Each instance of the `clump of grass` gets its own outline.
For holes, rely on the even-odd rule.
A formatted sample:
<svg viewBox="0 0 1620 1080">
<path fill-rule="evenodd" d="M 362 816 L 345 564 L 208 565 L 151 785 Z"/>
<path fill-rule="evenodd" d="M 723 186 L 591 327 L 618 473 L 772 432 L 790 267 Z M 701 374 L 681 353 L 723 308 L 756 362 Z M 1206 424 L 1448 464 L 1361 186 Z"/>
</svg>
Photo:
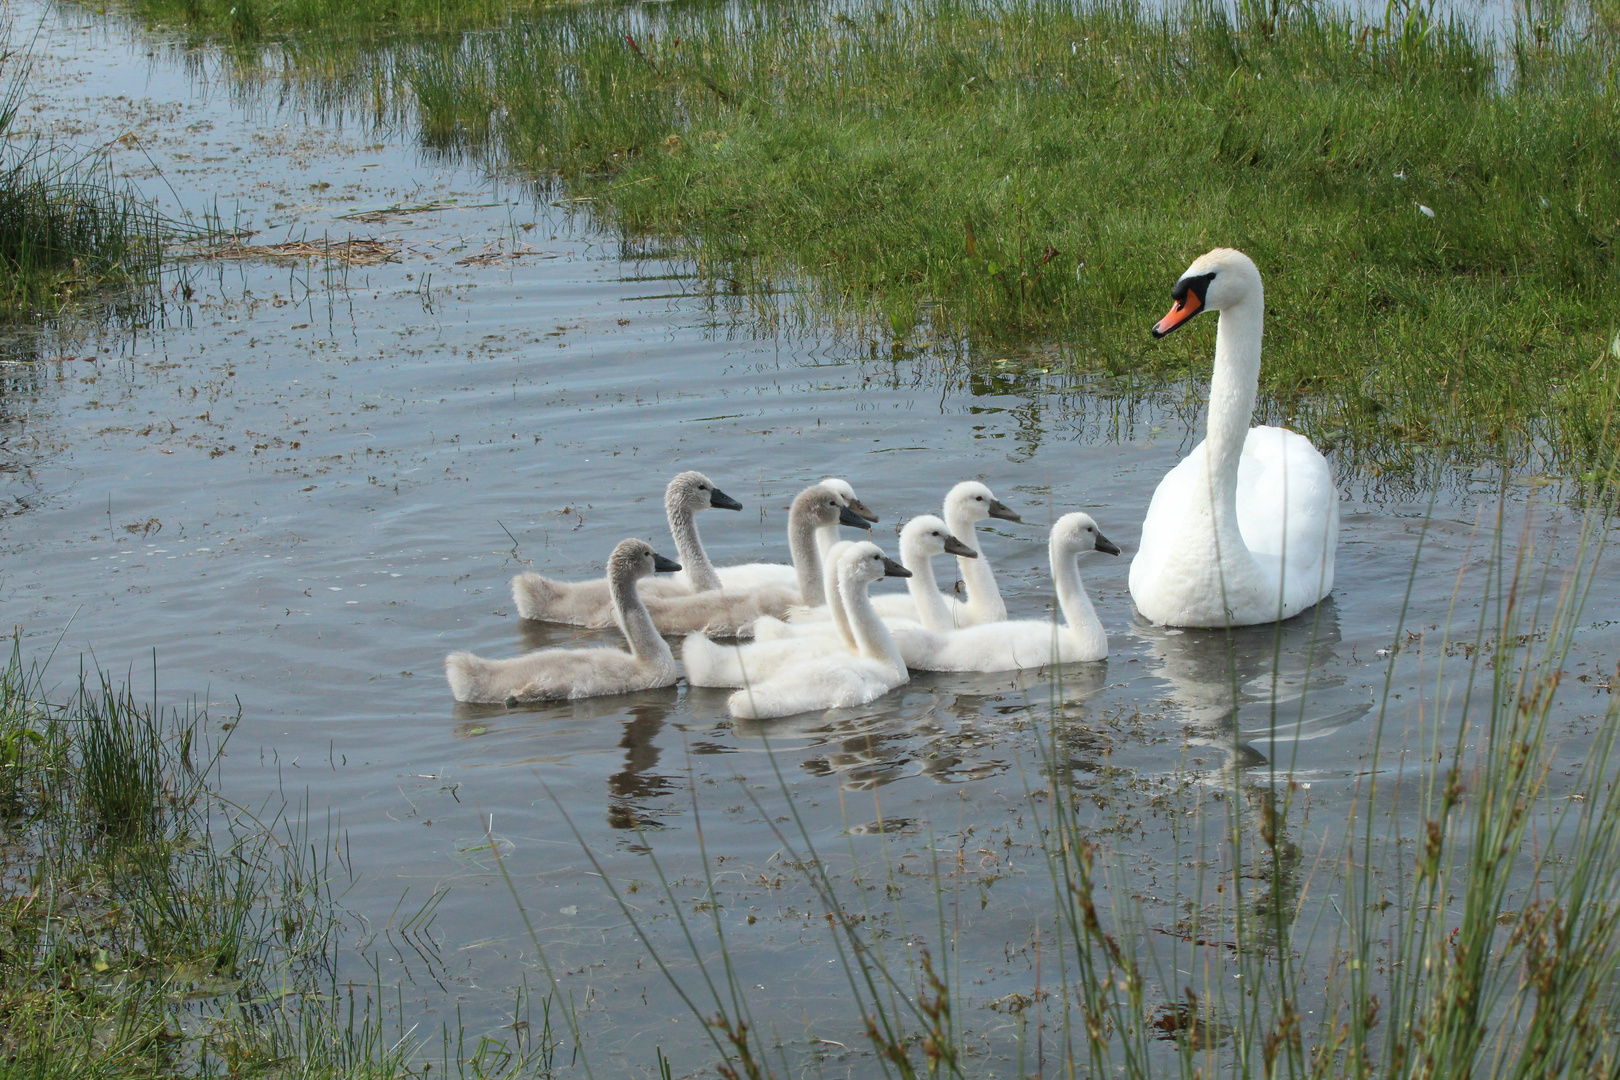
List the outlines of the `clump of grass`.
<svg viewBox="0 0 1620 1080">
<path fill-rule="evenodd" d="M 111 177 L 103 163 L 93 158 L 68 159 L 42 143 L 14 144 L 8 138 L 26 90 L 27 59 L 8 54 L 2 59 L 13 65 L 0 100 L 0 317 L 25 320 L 51 314 L 70 303 L 80 303 L 156 280 L 162 253 L 162 225 L 157 214 Z"/>
<path fill-rule="evenodd" d="M 789 0 L 718 6 L 567 8 L 500 31 L 430 44 L 401 61 L 430 144 L 479 150 L 498 168 L 561 178 L 574 198 L 631 236 L 677 237 L 705 272 L 745 290 L 788 275 L 818 290 L 826 304 L 875 305 L 881 336 L 910 341 L 964 334 L 982 349 L 1061 341 L 1075 367 L 1096 371 L 1203 372 L 1211 349 L 1208 328 L 1156 346 L 1146 333 L 1191 257 L 1219 243 L 1248 250 L 1267 276 L 1269 312 L 1265 382 L 1280 412 L 1302 414 L 1327 442 L 1391 439 L 1495 455 L 1536 440 L 1577 462 L 1617 386 L 1596 376 L 1616 329 L 1608 313 L 1620 233 L 1620 94 L 1614 93 L 1615 39 L 1599 34 L 1525 32 L 1503 50 L 1466 23 L 1418 4 L 1369 22 L 1319 6 L 1190 4 L 1166 13 L 1128 2 L 910 0 L 849 10 Z"/>
<path fill-rule="evenodd" d="M 407 1065 L 413 1044 L 386 1038 L 368 986 L 340 985 L 333 964 L 338 923 L 319 846 L 288 822 L 265 823 L 217 798 L 210 779 L 223 744 L 211 743 L 208 716 L 197 710 L 159 711 L 102 676 L 89 675 L 66 701 L 48 701 L 38 667 L 26 666 L 17 639 L 0 670 L 0 877 L 8 884 L 0 903 L 0 1046 L 9 1074 L 59 1077 L 281 1074 L 295 1062 L 299 1076 L 394 1077 Z"/>
</svg>

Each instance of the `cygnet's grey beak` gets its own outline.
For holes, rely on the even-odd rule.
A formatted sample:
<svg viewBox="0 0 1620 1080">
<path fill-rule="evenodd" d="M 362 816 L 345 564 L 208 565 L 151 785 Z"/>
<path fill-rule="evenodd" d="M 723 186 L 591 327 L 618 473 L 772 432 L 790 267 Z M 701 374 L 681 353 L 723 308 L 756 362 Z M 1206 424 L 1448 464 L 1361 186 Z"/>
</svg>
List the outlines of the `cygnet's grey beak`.
<svg viewBox="0 0 1620 1080">
<path fill-rule="evenodd" d="M 886 577 L 895 577 L 908 578 L 912 576 L 912 572 L 893 560 L 885 556 L 883 559 Z"/>
<path fill-rule="evenodd" d="M 682 566 L 678 563 L 654 552 L 653 557 L 655 572 L 665 573 L 670 572 L 676 572 L 682 570 Z"/>
<path fill-rule="evenodd" d="M 849 507 L 840 507 L 839 524 L 866 530 L 871 528 L 868 519 L 861 517 Z"/>
<path fill-rule="evenodd" d="M 724 493 L 718 487 L 711 490 L 710 507 L 738 511 L 743 508 L 742 504 Z"/>
<path fill-rule="evenodd" d="M 1095 535 L 1095 550 L 1101 552 L 1112 555 L 1117 555 L 1121 554 L 1120 548 L 1108 539 L 1098 530 Z"/>
<path fill-rule="evenodd" d="M 944 553 L 966 558 L 978 558 L 977 552 L 953 536 L 947 536 L 944 545 Z"/>
<path fill-rule="evenodd" d="M 874 513 L 860 500 L 855 498 L 851 498 L 849 504 L 849 509 L 864 519 L 869 522 L 876 523 L 881 519 Z"/>
<path fill-rule="evenodd" d="M 992 499 L 989 509 L 989 517 L 1021 523 L 1022 519 L 1020 515 L 1008 507 L 998 499 Z"/>
</svg>

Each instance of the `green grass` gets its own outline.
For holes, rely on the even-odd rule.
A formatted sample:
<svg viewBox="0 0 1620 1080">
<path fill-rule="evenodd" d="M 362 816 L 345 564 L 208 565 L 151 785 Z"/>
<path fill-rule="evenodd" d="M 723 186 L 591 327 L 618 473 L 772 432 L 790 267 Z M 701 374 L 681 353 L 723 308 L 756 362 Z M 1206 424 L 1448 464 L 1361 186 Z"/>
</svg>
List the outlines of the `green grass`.
<svg viewBox="0 0 1620 1080">
<path fill-rule="evenodd" d="M 119 184 L 95 158 L 69 159 L 45 143 L 11 141 L 11 128 L 26 94 L 26 57 L 0 56 L 0 68 L 9 65 L 11 74 L 0 94 L 0 318 L 23 322 L 53 315 L 68 305 L 93 303 L 156 281 L 162 250 L 162 225 L 156 213 L 140 202 L 133 191 Z M 127 306 L 120 299 L 112 307 Z"/>
<path fill-rule="evenodd" d="M 0 1049 L 6 1075 L 56 1078 L 273 1075 L 292 1060 L 307 1077 L 396 1076 L 412 1046 L 385 1038 L 367 987 L 340 986 L 332 964 L 340 922 L 328 892 L 329 869 L 312 839 L 284 821 L 263 822 L 218 797 L 211 777 L 221 748 L 207 715 L 193 710 L 159 711 L 101 675 L 85 677 L 65 700 L 49 701 L 38 668 L 25 666 L 17 640 L 0 671 L 0 873 L 7 886 L 0 900 Z"/>
<path fill-rule="evenodd" d="M 428 143 L 480 155 L 501 171 L 562 179 L 570 196 L 630 237 L 670 237 L 718 283 L 746 293 L 785 278 L 815 292 L 824 309 L 864 311 L 880 337 L 909 344 L 964 338 L 977 356 L 1057 343 L 1076 369 L 1175 374 L 1208 370 L 1213 320 L 1157 346 L 1146 331 L 1169 305 L 1168 288 L 1193 257 L 1218 244 L 1247 250 L 1266 274 L 1269 307 L 1263 380 L 1274 409 L 1328 443 L 1407 443 L 1486 459 L 1538 444 L 1556 465 L 1577 469 L 1608 455 L 1610 406 L 1620 381 L 1615 250 L 1620 230 L 1620 114 L 1615 41 L 1601 20 L 1546 16 L 1499 50 L 1466 24 L 1417 7 L 1368 24 L 1314 5 L 1227 14 L 1197 2 L 1162 16 L 1130 3 L 969 0 L 882 1 L 844 12 L 798 0 L 740 0 L 738 4 L 567 8 L 494 33 L 451 38 L 401 56 Z"/>
<path fill-rule="evenodd" d="M 244 46 L 283 39 L 313 31 L 355 40 L 398 34 L 437 33 L 504 25 L 515 15 L 548 6 L 557 0 L 128 0 L 122 6 L 149 24 L 182 28 L 195 34 L 221 38 Z"/>
</svg>

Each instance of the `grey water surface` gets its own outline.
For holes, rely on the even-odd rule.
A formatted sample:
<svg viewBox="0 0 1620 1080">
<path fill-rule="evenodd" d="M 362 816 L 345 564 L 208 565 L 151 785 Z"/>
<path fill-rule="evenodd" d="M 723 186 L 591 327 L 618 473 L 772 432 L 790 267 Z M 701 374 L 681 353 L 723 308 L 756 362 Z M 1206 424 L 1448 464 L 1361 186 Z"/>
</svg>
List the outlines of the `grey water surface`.
<svg viewBox="0 0 1620 1080">
<path fill-rule="evenodd" d="M 793 864 L 811 842 L 895 952 L 954 949 L 967 1029 L 994 1054 L 1009 1053 L 1025 1020 L 989 1005 L 1035 985 L 1034 942 L 1051 916 L 1052 888 L 1032 810 L 1050 783 L 1088 793 L 1095 832 L 1148 894 L 1175 878 L 1174 817 L 1222 818 L 1209 800 L 1237 785 L 1301 784 L 1299 839 L 1330 835 L 1364 778 L 1380 704 L 1387 708 L 1384 771 L 1417 753 L 1424 708 L 1468 693 L 1437 669 L 1445 627 L 1472 641 L 1499 511 L 1511 549 L 1535 540 L 1533 591 L 1552 599 L 1577 561 L 1581 515 L 1523 479 L 1451 472 L 1436 493 L 1373 477 L 1345 476 L 1337 586 L 1330 602 L 1285 626 L 1221 634 L 1156 630 L 1135 620 L 1124 583 L 1152 487 L 1199 437 L 1201 386 L 1133 387 L 1079 381 L 1039 354 L 983 358 L 971 371 L 948 343 L 917 351 L 764 315 L 760 304 L 709 287 L 680 262 L 636 257 L 566 205 L 420 152 L 407 122 L 393 127 L 230 88 L 207 53 L 181 53 L 76 8 L 16 3 L 15 24 L 39 27 L 31 130 L 97 148 L 173 216 L 218 213 L 257 233 L 254 242 L 358 236 L 396 246 L 396 260 L 375 266 L 195 260 L 165 282 L 165 308 L 150 326 L 67 327 L 46 337 L 41 358 L 8 366 L 0 520 L 0 612 L 64 685 L 85 657 L 162 701 L 205 700 L 217 725 L 241 715 L 222 766 L 225 793 L 244 806 L 289 805 L 330 841 L 350 922 L 348 972 L 363 981 L 372 955 L 414 1022 L 447 1020 L 499 1032 L 517 985 L 547 983 L 497 853 L 606 1074 L 652 1074 L 656 1046 L 692 1073 L 714 1058 L 698 1024 L 662 981 L 647 944 L 699 986 L 672 909 L 683 908 L 711 965 L 717 919 L 756 1018 L 800 1059 L 838 1074 L 873 1072 L 817 899 Z M 617 636 L 525 623 L 514 615 L 506 581 L 522 569 L 586 578 L 625 535 L 668 546 L 660 497 L 670 475 L 699 468 L 745 506 L 698 519 L 716 562 L 785 557 L 785 506 L 806 482 L 842 475 L 883 518 L 873 535 L 894 554 L 894 528 L 965 478 L 981 478 L 1026 519 L 980 533 L 1014 617 L 1048 612 L 1045 526 L 1067 510 L 1088 509 L 1125 555 L 1088 557 L 1084 577 L 1112 638 L 1109 660 L 1060 672 L 923 677 L 867 708 L 765 724 L 730 723 L 723 693 L 687 689 L 516 709 L 456 706 L 441 675 L 442 655 L 461 648 L 491 655 Z M 1600 576 L 1570 667 L 1592 676 L 1613 668 L 1615 578 Z M 1571 684 L 1564 721 L 1575 748 L 1608 693 L 1601 679 Z M 648 928 L 639 934 L 607 894 L 597 869 L 612 876 Z"/>
</svg>

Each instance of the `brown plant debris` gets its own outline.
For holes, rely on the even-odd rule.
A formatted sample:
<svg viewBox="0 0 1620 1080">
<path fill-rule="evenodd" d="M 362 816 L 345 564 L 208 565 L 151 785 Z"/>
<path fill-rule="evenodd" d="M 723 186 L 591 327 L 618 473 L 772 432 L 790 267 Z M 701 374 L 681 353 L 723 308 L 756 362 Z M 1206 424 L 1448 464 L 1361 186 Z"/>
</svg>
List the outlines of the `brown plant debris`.
<svg viewBox="0 0 1620 1080">
<path fill-rule="evenodd" d="M 330 239 L 289 241 L 275 244 L 253 244 L 237 239 L 197 252 L 196 258 L 212 260 L 322 260 L 356 266 L 371 266 L 399 260 L 400 246 L 398 242 L 368 238 L 349 237 L 343 240 Z"/>
</svg>

